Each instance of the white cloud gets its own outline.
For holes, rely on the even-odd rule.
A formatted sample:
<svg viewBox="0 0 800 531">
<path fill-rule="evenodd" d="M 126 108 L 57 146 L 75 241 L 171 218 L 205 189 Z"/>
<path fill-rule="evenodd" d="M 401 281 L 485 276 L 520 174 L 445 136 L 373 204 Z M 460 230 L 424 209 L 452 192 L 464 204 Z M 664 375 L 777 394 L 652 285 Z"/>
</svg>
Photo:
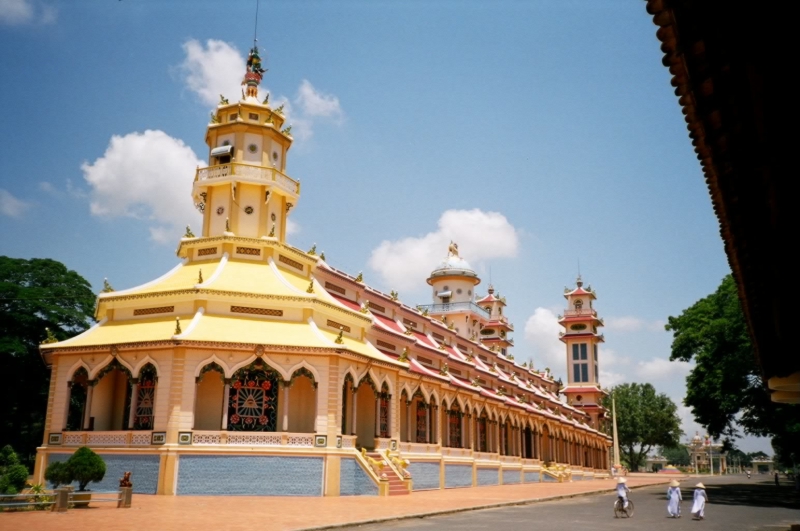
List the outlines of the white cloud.
<svg viewBox="0 0 800 531">
<path fill-rule="evenodd" d="M 0 188 L 0 214 L 11 217 L 19 217 L 31 206 L 31 204 L 17 198 L 6 190 Z"/>
<path fill-rule="evenodd" d="M 286 223 L 286 236 L 298 234 L 301 230 L 300 225 L 290 218 L 287 218 Z"/>
<path fill-rule="evenodd" d="M 241 95 L 241 81 L 245 72 L 245 60 L 241 53 L 233 46 L 225 42 L 212 39 L 207 40 L 205 48 L 198 40 L 191 39 L 183 44 L 185 58 L 180 67 L 184 74 L 186 83 L 189 89 L 196 93 L 204 104 L 216 106 L 219 102 L 221 94 L 231 99 Z"/>
<path fill-rule="evenodd" d="M 324 117 L 338 120 L 342 118 L 343 113 L 338 98 L 332 95 L 324 94 L 316 90 L 310 82 L 304 79 L 298 89 L 297 95 L 294 100 L 305 116 L 310 117 Z"/>
<path fill-rule="evenodd" d="M 39 189 L 44 192 L 53 195 L 60 195 L 60 193 L 57 189 L 52 183 L 45 181 L 41 181 L 38 185 Z"/>
<path fill-rule="evenodd" d="M 525 323 L 524 336 L 527 342 L 533 347 L 534 361 L 534 367 L 539 370 L 549 367 L 554 374 L 564 374 L 566 363 L 566 349 L 564 345 L 559 339 L 559 332 L 563 332 L 563 327 L 559 325 L 556 313 L 549 309 L 538 307 Z"/>
<path fill-rule="evenodd" d="M 185 56 L 180 68 L 188 88 L 195 93 L 203 104 L 215 106 L 219 103 L 221 94 L 231 101 L 241 98 L 241 81 L 245 72 L 246 62 L 244 55 L 235 47 L 223 41 L 209 39 L 204 45 L 197 40 L 191 39 L 182 44 Z M 315 88 L 310 81 L 303 79 L 292 102 L 284 95 L 270 95 L 270 105 L 274 108 L 284 104 L 283 112 L 287 125 L 292 125 L 292 136 L 297 140 L 308 140 L 313 134 L 314 127 L 319 120 L 327 120 L 337 124 L 341 123 L 344 114 L 338 98 L 333 95 L 323 93 Z M 262 84 L 259 91 L 263 98 L 270 90 Z"/>
<path fill-rule="evenodd" d="M 628 382 L 629 380 L 627 376 L 621 373 L 611 371 L 603 370 L 599 370 L 600 385 L 604 388 L 610 388 L 620 384 Z"/>
<path fill-rule="evenodd" d="M 604 319 L 606 329 L 611 330 L 625 332 L 632 332 L 641 330 L 654 331 L 664 331 L 664 321 L 659 320 L 647 321 L 636 317 L 630 316 L 615 317 L 611 316 Z"/>
<path fill-rule="evenodd" d="M 51 6 L 42 5 L 38 2 L 31 0 L 0 0 L 0 24 L 17 25 L 32 23 L 51 24 L 55 22 L 57 18 L 57 10 Z"/>
<path fill-rule="evenodd" d="M 438 229 L 420 237 L 410 237 L 395 241 L 383 241 L 372 251 L 368 265 L 379 274 L 385 283 L 393 289 L 415 289 L 446 256 L 448 245 L 451 240 L 458 243 L 461 256 L 468 260 L 474 268 L 477 262 L 490 259 L 515 257 L 519 244 L 518 232 L 501 213 L 493 212 L 485 212 L 478 209 L 471 210 L 449 210 L 444 212 L 438 222 Z"/>
<path fill-rule="evenodd" d="M 151 236 L 155 241 L 176 240 L 182 233 L 181 227 L 187 224 L 199 224 L 200 216 L 193 206 L 190 191 L 196 167 L 205 163 L 197 158 L 193 151 L 180 140 L 171 137 L 162 131 L 148 130 L 143 133 L 133 133 L 123 136 L 113 136 L 104 155 L 93 162 L 82 164 L 83 175 L 90 188 L 90 210 L 95 216 L 114 217 L 126 216 L 151 221 Z M 172 238 L 167 238 L 168 231 Z"/>
<path fill-rule="evenodd" d="M 636 371 L 637 376 L 647 381 L 652 380 L 668 380 L 677 378 L 684 379 L 693 366 L 689 362 L 675 361 L 670 361 L 667 359 L 655 357 L 647 361 L 638 361 Z"/>
</svg>

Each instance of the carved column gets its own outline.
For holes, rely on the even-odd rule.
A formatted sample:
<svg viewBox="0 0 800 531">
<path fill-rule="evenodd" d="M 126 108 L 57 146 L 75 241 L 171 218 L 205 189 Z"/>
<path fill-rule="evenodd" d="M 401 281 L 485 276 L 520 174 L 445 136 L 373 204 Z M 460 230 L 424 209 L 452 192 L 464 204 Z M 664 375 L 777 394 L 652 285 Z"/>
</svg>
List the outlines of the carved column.
<svg viewBox="0 0 800 531">
<path fill-rule="evenodd" d="M 289 403 L 289 382 L 282 382 L 283 392 L 283 405 L 282 409 L 283 413 L 282 418 L 282 431 L 287 432 L 288 430 Z"/>
<path fill-rule="evenodd" d="M 89 381 L 87 387 L 87 392 L 86 403 L 84 412 L 84 416 L 82 425 L 84 431 L 89 429 L 91 410 L 94 385 L 98 382 L 94 381 Z"/>
<path fill-rule="evenodd" d="M 130 405 L 129 409 L 129 413 L 128 424 L 127 429 L 131 430 L 134 426 L 134 422 L 137 405 L 138 393 L 138 379 L 132 379 L 131 383 L 132 387 Z"/>
<path fill-rule="evenodd" d="M 224 378 L 223 405 L 222 409 L 222 413 L 221 430 L 228 430 L 228 415 L 230 399 L 230 385 L 231 379 L 227 378 Z"/>
<path fill-rule="evenodd" d="M 357 388 L 353 386 L 352 393 L 352 424 L 351 435 L 357 435 Z"/>
</svg>

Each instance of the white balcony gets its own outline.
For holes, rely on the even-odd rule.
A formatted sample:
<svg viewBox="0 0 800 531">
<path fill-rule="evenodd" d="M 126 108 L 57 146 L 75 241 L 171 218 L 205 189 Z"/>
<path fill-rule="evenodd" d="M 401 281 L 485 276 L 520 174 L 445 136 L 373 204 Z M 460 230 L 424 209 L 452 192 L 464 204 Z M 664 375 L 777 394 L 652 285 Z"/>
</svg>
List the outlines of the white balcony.
<svg viewBox="0 0 800 531">
<path fill-rule="evenodd" d="M 277 169 L 263 166 L 238 163 L 229 163 L 199 168 L 196 172 L 195 185 L 216 180 L 228 180 L 233 178 L 241 182 L 250 182 L 260 184 L 271 184 L 287 192 L 293 196 L 300 195 L 300 183 Z"/>
</svg>

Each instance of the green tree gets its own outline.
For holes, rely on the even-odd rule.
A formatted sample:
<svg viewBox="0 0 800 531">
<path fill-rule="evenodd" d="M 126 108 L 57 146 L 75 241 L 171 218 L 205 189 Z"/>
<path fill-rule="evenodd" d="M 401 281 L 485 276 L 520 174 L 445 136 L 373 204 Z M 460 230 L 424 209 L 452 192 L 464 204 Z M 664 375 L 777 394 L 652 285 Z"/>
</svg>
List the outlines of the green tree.
<svg viewBox="0 0 800 531">
<path fill-rule="evenodd" d="M 604 399 L 604 406 L 611 410 L 611 396 L 615 398 L 619 442 L 621 457 L 633 472 L 643 465 L 649 451 L 656 446 L 673 447 L 677 445 L 682 434 L 676 404 L 663 393 L 659 394 L 651 384 L 630 383 L 614 387 Z"/>
<path fill-rule="evenodd" d="M 88 447 L 84 446 L 79 448 L 66 462 L 65 467 L 67 472 L 62 477 L 63 483 L 70 483 L 77 480 L 79 487 L 78 491 L 85 491 L 89 482 L 98 482 L 102 480 L 106 471 L 106 465 L 102 458 Z"/>
<path fill-rule="evenodd" d="M 50 259 L 17 259 L 0 256 L 0 374 L 4 374 L 4 382 L 0 389 L 0 401 L 3 405 L 3 412 L 0 416 L 0 445 L 10 444 L 19 451 L 23 464 L 30 465 L 36 448 L 43 441 L 43 427 L 46 410 L 50 374 L 39 353 L 39 344 L 47 338 L 48 331 L 61 341 L 83 331 L 91 324 L 95 298 L 88 281 L 58 262 Z"/>
<path fill-rule="evenodd" d="M 727 448 L 732 448 L 741 428 L 748 435 L 771 436 L 776 455 L 785 466 L 795 466 L 800 459 L 800 405 L 779 404 L 772 402 L 758 365 L 739 300 L 737 288 L 733 276 L 727 275 L 716 292 L 700 300 L 676 317 L 669 317 L 666 329 L 673 333 L 671 360 L 692 361 L 696 364 L 687 377 L 687 393 L 684 403 L 690 407 L 697 422 L 704 426 L 713 438 L 722 438 Z"/>
<path fill-rule="evenodd" d="M 17 455 L 11 446 L 5 445 L 0 452 L 0 494 L 16 494 L 24 488 L 28 477 L 28 471 L 26 467 L 21 464 Z"/>
<path fill-rule="evenodd" d="M 689 466 L 691 463 L 690 455 L 685 445 L 680 444 L 673 447 L 661 447 L 660 454 L 668 460 L 668 464 L 676 466 Z"/>
</svg>

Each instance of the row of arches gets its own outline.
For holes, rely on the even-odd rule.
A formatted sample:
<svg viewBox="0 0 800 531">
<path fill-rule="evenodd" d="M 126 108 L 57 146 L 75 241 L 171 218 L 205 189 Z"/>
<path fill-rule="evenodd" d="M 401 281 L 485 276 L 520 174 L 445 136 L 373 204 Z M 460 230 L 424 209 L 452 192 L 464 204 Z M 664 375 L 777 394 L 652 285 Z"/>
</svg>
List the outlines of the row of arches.
<svg viewBox="0 0 800 531">
<path fill-rule="evenodd" d="M 550 427 L 548 423 L 536 423 L 530 419 L 518 418 L 492 411 L 484 405 L 471 407 L 452 398 L 449 405 L 445 399 L 438 403 L 433 393 L 427 399 L 419 388 L 411 395 L 404 389 L 401 394 L 400 442 L 436 444 L 452 448 L 466 448 L 476 451 L 553 462 L 567 463 L 572 465 L 597 468 L 605 466 L 605 449 L 600 443 L 573 435 L 563 429 Z"/>
<path fill-rule="evenodd" d="M 304 367 L 297 368 L 288 380 L 284 380 L 278 372 L 258 357 L 248 365 L 240 368 L 228 379 L 219 363 L 211 362 L 202 366 L 195 380 L 194 430 L 258 431 L 288 431 L 314 433 L 315 429 L 317 383 L 313 373 Z M 77 367 L 68 383 L 69 397 L 64 429 L 70 431 L 153 430 L 155 421 L 155 407 L 158 388 L 158 374 L 154 363 L 145 363 L 134 378 L 129 368 L 114 358 L 90 379 L 88 370 L 84 366 Z"/>
</svg>

